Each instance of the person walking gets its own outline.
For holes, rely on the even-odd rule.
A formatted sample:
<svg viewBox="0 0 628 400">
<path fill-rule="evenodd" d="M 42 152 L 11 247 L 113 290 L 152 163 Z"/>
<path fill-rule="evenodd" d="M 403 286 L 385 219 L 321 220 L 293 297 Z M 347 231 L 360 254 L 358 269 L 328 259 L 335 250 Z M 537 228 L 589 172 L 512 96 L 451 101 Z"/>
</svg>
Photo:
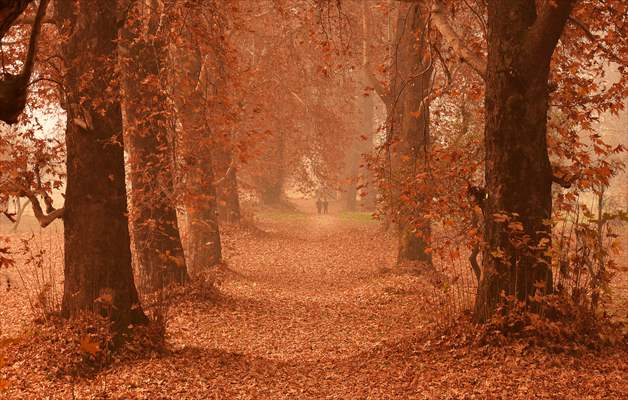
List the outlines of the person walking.
<svg viewBox="0 0 628 400">
<path fill-rule="evenodd" d="M 316 202 L 316 206 L 317 208 L 318 214 L 321 214 L 322 210 L 323 204 L 322 200 L 319 197 Z"/>
<path fill-rule="evenodd" d="M 328 202 L 326 198 L 324 199 L 323 200 L 322 205 L 323 209 L 323 213 L 326 214 L 328 213 Z"/>
</svg>

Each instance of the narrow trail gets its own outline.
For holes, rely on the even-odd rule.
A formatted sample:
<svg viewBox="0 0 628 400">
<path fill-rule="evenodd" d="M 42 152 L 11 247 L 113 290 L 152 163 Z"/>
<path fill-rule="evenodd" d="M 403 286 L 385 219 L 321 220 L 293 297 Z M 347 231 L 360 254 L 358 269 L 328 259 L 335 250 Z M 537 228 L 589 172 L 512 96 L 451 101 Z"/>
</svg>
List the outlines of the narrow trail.
<svg viewBox="0 0 628 400">
<path fill-rule="evenodd" d="M 385 290 L 393 291 L 393 287 L 387 287 L 381 271 L 394 261 L 391 243 L 377 235 L 375 224 L 355 224 L 333 215 L 303 215 L 292 221 L 265 225 L 271 233 L 263 237 L 240 239 L 236 253 L 227 254 L 229 277 L 219 286 L 224 299 L 218 307 L 213 306 L 200 313 L 194 307 L 172 320 L 172 326 L 187 326 L 186 331 L 173 333 L 172 340 L 176 344 L 215 348 L 280 361 L 331 361 L 354 355 L 394 336 L 403 336 L 412 332 L 420 321 L 413 301 L 407 296 L 402 300 L 397 296 L 385 296 Z"/>
</svg>

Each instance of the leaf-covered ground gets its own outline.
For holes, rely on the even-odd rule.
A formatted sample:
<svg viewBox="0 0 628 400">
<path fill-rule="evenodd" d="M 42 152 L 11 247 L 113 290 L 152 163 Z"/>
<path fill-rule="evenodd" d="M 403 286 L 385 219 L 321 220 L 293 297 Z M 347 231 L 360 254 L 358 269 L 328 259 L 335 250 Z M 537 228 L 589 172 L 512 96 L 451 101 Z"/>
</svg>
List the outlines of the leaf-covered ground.
<svg viewBox="0 0 628 400">
<path fill-rule="evenodd" d="M 379 226 L 358 215 L 344 214 L 319 215 L 294 213 L 284 213 L 280 216 L 264 214 L 260 225 L 264 232 L 243 229 L 228 233 L 225 242 L 227 264 L 222 270 L 218 296 L 183 296 L 168 311 L 168 351 L 162 354 L 116 363 L 94 377 L 77 379 L 60 378 L 51 373 L 54 349 L 20 343 L 21 354 L 5 354 L 6 364 L 0 371 L 8 386 L 0 397 L 8 399 L 310 399 L 478 399 L 499 398 L 532 399 L 619 399 L 628 397 L 628 354 L 620 350 L 572 355 L 558 355 L 539 350 L 512 347 L 500 348 L 472 348 L 454 345 L 452 339 L 435 333 L 433 321 L 434 308 L 427 304 L 432 288 L 420 274 L 398 271 L 393 268 L 395 242 L 379 231 Z M 6 308 L 28 309 L 27 305 L 4 301 L 15 297 L 15 290 L 12 295 L 2 294 L 0 309 L 5 319 L 16 314 Z"/>
</svg>

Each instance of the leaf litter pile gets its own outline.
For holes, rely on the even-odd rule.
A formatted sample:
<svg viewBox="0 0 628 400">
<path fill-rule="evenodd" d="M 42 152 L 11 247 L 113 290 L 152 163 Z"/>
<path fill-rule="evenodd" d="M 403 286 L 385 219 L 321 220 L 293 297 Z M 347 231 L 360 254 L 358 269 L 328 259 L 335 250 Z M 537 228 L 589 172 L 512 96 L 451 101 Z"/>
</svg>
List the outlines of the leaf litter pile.
<svg viewBox="0 0 628 400">
<path fill-rule="evenodd" d="M 484 399 L 488 398 L 543 399 L 619 399 L 628 397 L 628 353 L 624 347 L 557 353 L 516 343 L 486 346 L 472 345 L 473 327 L 465 325 L 445 331 L 435 324 L 437 309 L 428 304 L 433 289 L 422 274 L 395 269 L 394 241 L 377 224 L 326 215 L 296 214 L 289 218 L 262 221 L 262 230 L 234 229 L 225 233 L 226 264 L 216 273 L 215 290 L 193 285 L 172 299 L 166 315 L 166 343 L 153 343 L 150 331 L 132 339 L 121 353 L 110 357 L 100 342 L 90 339 L 106 331 L 105 323 L 90 323 L 87 336 L 58 321 L 32 323 L 27 297 L 16 285 L 0 294 L 3 339 L 0 362 L 0 396 L 4 399 L 309 399 Z M 78 373 L 87 365 L 93 366 L 93 374 Z"/>
</svg>

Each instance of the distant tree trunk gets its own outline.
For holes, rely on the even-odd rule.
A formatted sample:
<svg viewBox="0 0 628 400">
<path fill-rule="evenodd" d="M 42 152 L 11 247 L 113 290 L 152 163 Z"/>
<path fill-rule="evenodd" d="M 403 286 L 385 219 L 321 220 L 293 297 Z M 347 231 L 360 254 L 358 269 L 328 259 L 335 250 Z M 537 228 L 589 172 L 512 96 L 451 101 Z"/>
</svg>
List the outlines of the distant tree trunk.
<svg viewBox="0 0 628 400">
<path fill-rule="evenodd" d="M 417 174 L 423 170 L 429 149 L 430 140 L 429 127 L 429 98 L 432 70 L 432 63 L 429 57 L 429 48 L 426 23 L 429 13 L 424 4 L 401 5 L 399 12 L 396 36 L 397 52 L 393 66 L 393 97 L 398 99 L 393 111 L 392 134 L 396 143 L 392 166 L 396 177 L 405 185 L 415 180 Z M 397 192 L 394 200 L 399 211 L 397 222 L 399 239 L 398 248 L 398 261 L 419 261 L 431 264 L 432 260 L 430 252 L 426 251 L 429 246 L 431 231 L 430 221 L 421 216 L 426 196 L 422 193 Z M 411 198 L 415 203 L 410 205 L 403 202 L 402 197 Z"/>
<path fill-rule="evenodd" d="M 283 185 L 282 181 L 276 180 L 278 181 L 268 183 L 262 187 L 260 195 L 261 201 L 264 205 L 278 205 L 282 202 L 284 192 Z"/>
<path fill-rule="evenodd" d="M 342 193 L 342 199 L 344 203 L 345 210 L 350 211 L 355 211 L 357 206 L 356 196 L 357 194 L 357 178 L 359 171 L 360 152 L 359 147 L 359 143 L 356 141 L 352 141 L 347 161 L 347 166 L 346 178 L 347 182 L 344 190 Z"/>
<path fill-rule="evenodd" d="M 158 23 L 161 14 L 158 8 L 150 8 L 149 15 L 142 15 L 148 8 L 136 4 L 127 10 L 127 22 L 120 35 L 120 58 L 126 147 L 129 157 L 131 188 L 130 194 L 131 202 L 130 216 L 135 249 L 138 256 L 143 286 L 152 291 L 174 284 L 181 284 L 187 279 L 187 273 L 177 220 L 173 175 L 172 140 L 174 136 L 173 111 L 169 106 L 167 97 L 160 85 L 160 73 L 166 69 L 167 49 L 164 41 L 166 22 Z M 148 25 L 145 33 L 143 25 Z"/>
<path fill-rule="evenodd" d="M 145 322 L 146 318 L 140 306 L 133 279 L 127 213 L 122 135 L 122 117 L 115 75 L 117 51 L 116 39 L 117 1 L 58 0 L 56 4 L 57 20 L 62 36 L 67 39 L 61 46 L 67 70 L 65 76 L 67 123 L 66 141 L 67 155 L 67 186 L 65 202 L 64 231 L 65 250 L 64 287 L 62 310 L 65 315 L 72 316 L 83 310 L 92 310 L 110 316 L 118 328 L 125 328 L 128 324 Z"/>
<path fill-rule="evenodd" d="M 226 147 L 226 145 L 217 144 L 215 151 L 214 158 L 218 180 L 221 181 L 217 184 L 218 204 L 218 209 L 219 215 L 223 221 L 230 223 L 238 223 L 240 220 L 240 206 L 238 190 L 237 176 L 237 172 L 232 158 L 231 149 Z"/>
<path fill-rule="evenodd" d="M 276 167 L 268 171 L 262 171 L 262 175 L 258 179 L 259 183 L 258 190 L 261 202 L 265 205 L 275 206 L 280 205 L 284 198 L 285 162 L 285 145 L 284 134 L 281 132 L 277 138 L 278 142 L 274 149 L 276 154 L 272 155 L 273 162 L 276 163 Z"/>
<path fill-rule="evenodd" d="M 214 184 L 215 178 L 212 161 L 212 154 L 214 143 L 211 137 L 212 133 L 207 123 L 206 114 L 208 105 L 205 101 L 208 86 L 207 77 L 203 72 L 203 63 L 200 50 L 196 44 L 191 29 L 183 33 L 185 48 L 173 50 L 175 63 L 174 72 L 175 86 L 174 99 L 182 129 L 178 156 L 182 159 L 183 189 L 183 201 L 188 223 L 187 261 L 190 272 L 197 273 L 222 261 L 222 252 L 218 220 L 216 190 Z M 199 17 L 200 11 L 197 10 L 191 14 L 192 22 L 201 24 Z"/>
<path fill-rule="evenodd" d="M 373 96 L 362 96 L 360 107 L 362 116 L 361 133 L 365 138 L 363 141 L 361 138 L 360 157 L 365 154 L 369 154 L 373 149 L 373 141 L 375 133 L 374 125 L 375 113 L 375 104 Z M 374 176 L 369 169 L 364 166 L 359 171 L 359 184 L 364 187 L 357 193 L 360 200 L 360 209 L 373 210 L 376 204 L 376 189 L 372 181 Z M 368 78 L 365 77 L 364 81 L 368 83 Z"/>
<path fill-rule="evenodd" d="M 552 275 L 547 250 L 550 245 L 552 200 L 551 195 L 552 173 L 548 155 L 546 132 L 549 93 L 548 80 L 552 55 L 575 0 L 559 0 L 543 3 L 537 16 L 536 2 L 528 0 L 488 0 L 488 24 L 489 28 L 485 104 L 486 111 L 485 142 L 486 153 L 485 174 L 487 189 L 486 212 L 484 238 L 487 246 L 483 259 L 482 273 L 473 317 L 478 321 L 484 321 L 492 315 L 502 294 L 511 295 L 522 301 L 529 302 L 537 287 L 544 286 L 544 293 L 552 292 Z M 517 249 L 510 240 L 512 229 L 520 237 L 530 241 Z M 501 222 L 495 218 L 495 214 L 502 214 L 510 218 L 510 222 Z"/>
</svg>

